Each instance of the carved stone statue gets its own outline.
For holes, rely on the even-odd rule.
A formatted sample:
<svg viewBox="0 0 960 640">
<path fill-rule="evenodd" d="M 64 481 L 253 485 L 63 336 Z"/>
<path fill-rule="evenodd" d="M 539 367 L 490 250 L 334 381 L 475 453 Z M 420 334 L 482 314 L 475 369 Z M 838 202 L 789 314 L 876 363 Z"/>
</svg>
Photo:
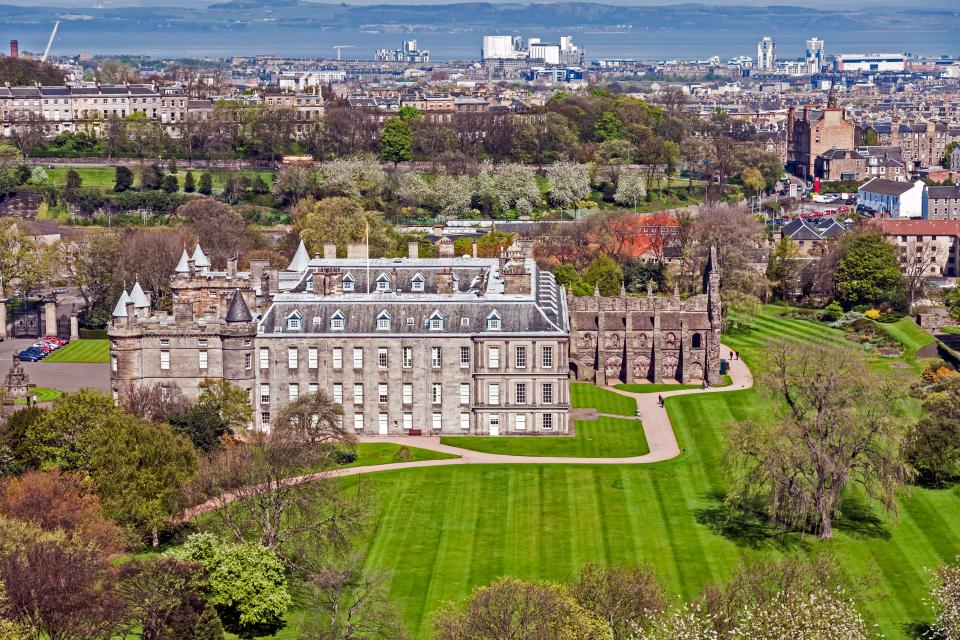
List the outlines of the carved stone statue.
<svg viewBox="0 0 960 640">
<path fill-rule="evenodd" d="M 671 332 L 666 334 L 666 346 L 669 348 L 676 348 L 677 336 Z"/>
<path fill-rule="evenodd" d="M 604 363 L 604 371 L 608 382 L 613 379 L 619 378 L 622 364 L 622 359 L 618 356 L 609 356 Z"/>
<path fill-rule="evenodd" d="M 6 394 L 16 398 L 25 397 L 31 394 L 29 377 L 24 370 L 16 352 L 12 355 L 12 364 L 5 378 L 4 386 Z"/>
</svg>

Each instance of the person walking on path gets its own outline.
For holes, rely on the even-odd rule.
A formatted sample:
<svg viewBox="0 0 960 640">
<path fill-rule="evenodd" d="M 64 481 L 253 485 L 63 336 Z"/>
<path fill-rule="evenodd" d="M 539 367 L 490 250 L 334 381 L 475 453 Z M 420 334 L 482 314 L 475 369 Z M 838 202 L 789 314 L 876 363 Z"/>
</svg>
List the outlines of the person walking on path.
<svg viewBox="0 0 960 640">
<path fill-rule="evenodd" d="M 659 407 L 663 407 L 664 405 L 664 400 L 662 394 L 658 394 L 658 405 Z"/>
</svg>

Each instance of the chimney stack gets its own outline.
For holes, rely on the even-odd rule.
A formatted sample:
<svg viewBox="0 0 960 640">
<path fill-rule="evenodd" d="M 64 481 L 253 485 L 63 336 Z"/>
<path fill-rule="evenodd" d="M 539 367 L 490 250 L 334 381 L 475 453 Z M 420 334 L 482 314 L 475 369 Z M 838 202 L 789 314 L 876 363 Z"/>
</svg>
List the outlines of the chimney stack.
<svg viewBox="0 0 960 640">
<path fill-rule="evenodd" d="M 347 249 L 347 259 L 362 259 L 367 257 L 366 245 L 363 243 L 349 243 Z"/>
<path fill-rule="evenodd" d="M 335 243 L 328 243 L 323 243 L 323 256 L 324 260 L 335 260 L 337 257 L 337 247 Z"/>
<path fill-rule="evenodd" d="M 227 260 L 226 267 L 227 275 L 230 277 L 235 277 L 237 273 L 238 257 L 234 256 Z"/>
<path fill-rule="evenodd" d="M 419 242 L 415 240 L 409 240 L 408 243 L 408 257 L 412 259 L 417 259 L 419 256 Z"/>
<path fill-rule="evenodd" d="M 454 241 L 448 237 L 443 237 L 437 242 L 438 254 L 440 258 L 450 258 L 454 257 Z"/>
<path fill-rule="evenodd" d="M 256 259 L 250 261 L 250 266 L 251 282 L 259 282 L 264 271 L 269 265 L 269 261 L 267 260 Z"/>
<path fill-rule="evenodd" d="M 18 40 L 12 39 L 14 40 L 10 40 L 10 58 L 19 58 L 19 49 Z"/>
<path fill-rule="evenodd" d="M 477 258 L 478 256 L 478 243 L 475 239 L 472 243 L 472 254 L 473 258 Z"/>
<path fill-rule="evenodd" d="M 453 293 L 453 274 L 449 268 L 445 268 L 437 273 L 437 293 L 441 295 L 449 295 Z"/>
</svg>

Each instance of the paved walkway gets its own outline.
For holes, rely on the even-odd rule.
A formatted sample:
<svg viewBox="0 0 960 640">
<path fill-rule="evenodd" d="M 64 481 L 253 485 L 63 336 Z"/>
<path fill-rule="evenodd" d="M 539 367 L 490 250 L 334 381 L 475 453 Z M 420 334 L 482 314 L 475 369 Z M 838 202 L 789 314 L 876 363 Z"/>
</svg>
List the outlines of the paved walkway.
<svg viewBox="0 0 960 640">
<path fill-rule="evenodd" d="M 729 373 L 733 384 L 722 387 L 668 391 L 661 393 L 632 393 L 608 387 L 613 392 L 634 398 L 638 408 L 637 419 L 641 420 L 649 449 L 647 454 L 630 457 L 567 457 L 521 456 L 485 453 L 441 444 L 440 437 L 426 436 L 364 436 L 361 441 L 399 444 L 459 456 L 455 458 L 394 463 L 339 469 L 290 478 L 287 482 L 294 485 L 323 478 L 352 476 L 376 472 L 413 468 L 477 464 L 646 464 L 673 459 L 680 454 L 680 448 L 666 410 L 658 405 L 658 395 L 668 398 L 681 395 L 735 391 L 753 387 L 753 377 L 745 363 L 740 359 L 729 361 Z M 186 510 L 179 519 L 186 520 L 206 512 L 217 509 L 232 501 L 232 496 L 226 495 Z M 721 355 L 730 355 L 730 348 L 722 346 Z"/>
</svg>

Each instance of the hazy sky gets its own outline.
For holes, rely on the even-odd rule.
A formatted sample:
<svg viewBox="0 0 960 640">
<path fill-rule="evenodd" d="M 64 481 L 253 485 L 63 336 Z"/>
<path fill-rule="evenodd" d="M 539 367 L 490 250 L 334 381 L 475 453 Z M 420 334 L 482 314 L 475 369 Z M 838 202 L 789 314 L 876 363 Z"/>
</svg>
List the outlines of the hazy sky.
<svg viewBox="0 0 960 640">
<path fill-rule="evenodd" d="M 908 3 L 898 0 L 795 0 L 791 2 L 771 2 L 771 0 L 704 0 L 698 4 L 727 6 L 760 5 L 785 5 L 839 9 L 876 7 L 909 9 Z M 102 0 L 103 6 L 117 7 L 126 6 L 193 6 L 210 4 L 210 2 L 191 0 Z M 96 3 L 92 0 L 0 0 L 0 4 L 11 4 L 25 6 L 93 7 Z M 594 0 L 604 4 L 618 4 L 638 6 L 648 6 L 686 4 L 691 0 Z M 456 2 L 469 0 L 349 0 L 346 4 L 419 4 Z M 960 13 L 960 0 L 927 0 L 923 3 L 926 8 L 956 8 Z M 552 0 L 483 0 L 491 2 L 549 2 Z"/>
</svg>

